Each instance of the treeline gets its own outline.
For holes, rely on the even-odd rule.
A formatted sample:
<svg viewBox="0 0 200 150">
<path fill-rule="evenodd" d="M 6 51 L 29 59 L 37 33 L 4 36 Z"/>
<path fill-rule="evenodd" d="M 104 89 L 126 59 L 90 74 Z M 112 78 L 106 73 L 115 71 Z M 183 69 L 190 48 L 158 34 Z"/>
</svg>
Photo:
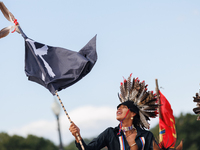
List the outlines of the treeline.
<svg viewBox="0 0 200 150">
<path fill-rule="evenodd" d="M 38 137 L 33 135 L 28 135 L 27 138 L 22 137 L 17 135 L 10 136 L 6 133 L 2 133 L 4 132 L 0 133 L 0 150 L 57 150 L 60 148 L 57 146 L 51 141 L 42 137 Z M 64 150 L 77 150 L 76 146 L 74 141 L 68 145 L 64 147 Z M 88 143 L 92 140 L 89 139 L 84 139 L 85 142 Z M 102 150 L 104 150 L 103 148 Z"/>
<path fill-rule="evenodd" d="M 22 137 L 17 135 L 10 136 L 6 133 L 0 133 L 0 150 L 58 150 L 58 148 L 54 143 L 47 139 L 41 138 L 43 137 L 39 137 L 32 135 L 28 135 L 27 138 Z"/>
<path fill-rule="evenodd" d="M 177 146 L 182 139 L 183 141 L 183 149 L 186 150 L 200 150 L 200 141 L 199 143 L 200 135 L 200 121 L 197 121 L 197 115 L 189 114 L 184 114 L 186 115 L 181 114 L 180 116 L 175 118 L 176 122 L 177 140 L 176 144 Z M 59 148 L 51 141 L 47 139 L 40 137 L 35 136 L 33 135 L 29 135 L 25 138 L 17 135 L 10 136 L 6 133 L 0 133 L 0 150 L 58 150 Z M 69 145 L 65 146 L 64 145 L 64 150 L 77 150 L 77 149 L 73 140 Z M 157 126 L 151 129 L 151 131 L 158 140 L 159 131 L 159 127 L 157 124 Z M 89 143 L 92 139 L 84 139 L 85 143 Z M 106 150 L 106 148 L 105 148 L 101 150 Z"/>
</svg>

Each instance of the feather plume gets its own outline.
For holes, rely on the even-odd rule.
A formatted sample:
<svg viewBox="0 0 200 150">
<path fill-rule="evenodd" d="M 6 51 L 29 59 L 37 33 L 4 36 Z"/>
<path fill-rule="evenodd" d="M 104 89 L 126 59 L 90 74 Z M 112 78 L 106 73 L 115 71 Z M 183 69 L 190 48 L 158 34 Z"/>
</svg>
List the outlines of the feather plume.
<svg viewBox="0 0 200 150">
<path fill-rule="evenodd" d="M 15 31 L 18 31 L 16 32 L 21 33 L 18 27 L 19 27 L 19 24 L 12 13 L 7 9 L 3 2 L 0 1 L 0 9 L 7 20 L 15 24 L 15 25 L 4 28 L 0 31 L 0 38 L 2 38 L 6 36 L 10 33 L 11 29 L 15 28 L 14 32 Z"/>
<path fill-rule="evenodd" d="M 136 79 L 134 86 L 135 89 L 139 91 L 140 89 L 140 85 L 138 80 Z"/>
<path fill-rule="evenodd" d="M 157 114 L 159 114 L 154 112 L 156 111 L 152 112 L 147 112 L 143 111 L 143 114 L 149 117 L 149 118 L 153 118 L 157 117 Z"/>
<path fill-rule="evenodd" d="M 200 97 L 198 93 L 196 93 L 196 97 L 192 97 L 195 99 L 192 101 L 196 102 L 200 102 Z"/>
<path fill-rule="evenodd" d="M 197 107 L 193 109 L 194 113 L 196 114 L 200 114 L 200 107 Z"/>
<path fill-rule="evenodd" d="M 123 88 L 124 92 L 124 96 L 126 100 L 128 96 L 127 86 L 127 82 L 126 79 L 124 79 Z"/>
<path fill-rule="evenodd" d="M 133 78 L 132 83 L 131 89 L 130 90 L 130 94 L 133 90 L 135 85 L 135 78 Z"/>
<path fill-rule="evenodd" d="M 120 93 L 120 97 L 124 103 L 125 99 L 125 94 L 124 85 L 125 84 L 121 83 L 120 89 L 121 95 Z"/>
<path fill-rule="evenodd" d="M 140 84 L 139 82 L 140 90 L 139 88 L 139 93 L 141 93 L 145 88 L 145 82 L 143 80 Z"/>
<path fill-rule="evenodd" d="M 153 92 L 152 94 L 149 90 L 148 93 L 148 97 L 147 95 L 146 99 L 142 100 L 145 101 L 142 103 L 146 103 L 145 104 L 152 100 L 153 99 L 155 99 L 155 96 L 153 94 Z"/>
<path fill-rule="evenodd" d="M 135 88 L 130 94 L 129 100 L 133 100 L 131 101 L 135 102 L 135 99 L 138 93 L 138 92 Z"/>
<path fill-rule="evenodd" d="M 137 106 L 139 103 L 140 105 L 143 99 L 141 98 L 145 96 L 143 95 L 147 95 L 143 92 L 145 92 L 145 88 L 143 88 L 143 90 L 140 94 L 136 101 Z"/>
<path fill-rule="evenodd" d="M 148 117 L 145 119 L 150 120 L 149 117 L 154 116 L 155 115 L 151 112 L 146 112 L 141 110 L 145 117 L 146 116 Z"/>
<path fill-rule="evenodd" d="M 140 103 L 144 105 L 145 104 L 149 102 L 150 100 L 149 96 L 150 98 L 150 92 L 146 92 L 141 99 Z"/>
<path fill-rule="evenodd" d="M 143 107 L 142 108 L 143 111 L 152 112 L 154 112 L 158 107 L 158 105 L 154 104 L 156 105 L 147 105 Z"/>
<path fill-rule="evenodd" d="M 141 111 L 139 111 L 140 118 L 142 123 L 145 128 L 149 129 L 149 125 L 148 122 L 147 122 L 145 117 Z"/>
<path fill-rule="evenodd" d="M 121 102 L 124 102 L 125 101 L 125 97 L 124 99 L 121 94 L 119 95 L 120 97 Z"/>
<path fill-rule="evenodd" d="M 121 103 L 123 102 L 118 92 L 118 97 Z"/>
<path fill-rule="evenodd" d="M 131 76 L 132 74 L 128 77 L 127 82 L 127 86 L 128 98 L 128 100 L 130 96 L 131 84 Z"/>
<path fill-rule="evenodd" d="M 7 20 L 13 23 L 13 22 L 15 19 L 14 15 L 10 12 L 4 4 L 4 3 L 0 1 L 0 8 L 3 14 Z"/>
<path fill-rule="evenodd" d="M 148 92 L 145 92 L 140 99 L 140 103 L 137 105 L 143 105 L 147 103 L 146 101 L 145 101 L 149 94 Z"/>
<path fill-rule="evenodd" d="M 11 26 L 3 28 L 0 32 L 0 39 L 6 36 L 10 33 L 10 31 L 13 26 Z"/>
<path fill-rule="evenodd" d="M 157 100 L 156 97 L 153 99 L 152 99 L 145 103 L 146 105 L 157 104 Z"/>
</svg>

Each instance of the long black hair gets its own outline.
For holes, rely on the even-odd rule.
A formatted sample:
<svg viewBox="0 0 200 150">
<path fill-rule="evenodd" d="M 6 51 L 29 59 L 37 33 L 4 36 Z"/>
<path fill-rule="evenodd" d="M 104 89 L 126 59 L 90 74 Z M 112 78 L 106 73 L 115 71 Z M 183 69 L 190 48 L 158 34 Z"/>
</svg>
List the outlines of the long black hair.
<svg viewBox="0 0 200 150">
<path fill-rule="evenodd" d="M 133 119 L 132 123 L 136 128 L 136 126 L 140 126 L 140 117 L 138 113 L 137 112 Z M 143 127 L 143 129 L 144 129 L 144 128 Z"/>
</svg>

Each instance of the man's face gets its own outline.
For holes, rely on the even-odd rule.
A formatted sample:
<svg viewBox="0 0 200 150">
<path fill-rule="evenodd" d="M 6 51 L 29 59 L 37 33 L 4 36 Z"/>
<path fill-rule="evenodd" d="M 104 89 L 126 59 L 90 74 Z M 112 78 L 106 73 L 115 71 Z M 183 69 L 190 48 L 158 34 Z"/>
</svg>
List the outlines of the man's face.
<svg viewBox="0 0 200 150">
<path fill-rule="evenodd" d="M 129 110 L 127 106 L 125 105 L 120 105 L 117 110 L 116 114 L 116 118 L 119 122 L 120 121 L 124 119 L 127 112 Z M 129 116 L 128 114 L 126 118 Z"/>
</svg>

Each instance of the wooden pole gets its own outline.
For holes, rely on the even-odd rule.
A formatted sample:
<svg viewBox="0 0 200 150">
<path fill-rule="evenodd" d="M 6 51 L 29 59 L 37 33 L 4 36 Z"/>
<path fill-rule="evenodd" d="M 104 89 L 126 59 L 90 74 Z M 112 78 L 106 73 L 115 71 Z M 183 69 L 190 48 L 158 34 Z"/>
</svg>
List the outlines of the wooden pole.
<svg viewBox="0 0 200 150">
<path fill-rule="evenodd" d="M 20 32 L 20 33 L 25 40 L 27 37 L 19 25 L 17 27 Z"/>
<path fill-rule="evenodd" d="M 160 100 L 159 88 L 158 83 L 158 79 L 155 79 L 156 87 L 157 88 L 155 88 L 158 101 L 158 108 L 159 118 L 162 119 L 162 117 L 160 109 L 160 103 L 161 105 Z M 161 141 L 161 136 L 159 132 L 159 144 Z M 159 127 L 159 131 L 160 133 L 160 129 Z"/>
<path fill-rule="evenodd" d="M 159 91 L 158 80 L 159 79 L 155 79 L 156 86 L 156 90 L 155 88 L 158 101 L 158 103 L 159 107 L 158 105 L 159 118 L 163 119 L 162 118 L 160 110 L 160 97 Z"/>
<path fill-rule="evenodd" d="M 68 118 L 69 122 L 72 123 L 72 122 L 63 104 L 57 92 L 57 90 L 55 93 L 63 109 L 65 113 Z M 76 135 L 81 146 L 82 150 L 85 150 L 81 140 L 77 132 Z"/>
</svg>

